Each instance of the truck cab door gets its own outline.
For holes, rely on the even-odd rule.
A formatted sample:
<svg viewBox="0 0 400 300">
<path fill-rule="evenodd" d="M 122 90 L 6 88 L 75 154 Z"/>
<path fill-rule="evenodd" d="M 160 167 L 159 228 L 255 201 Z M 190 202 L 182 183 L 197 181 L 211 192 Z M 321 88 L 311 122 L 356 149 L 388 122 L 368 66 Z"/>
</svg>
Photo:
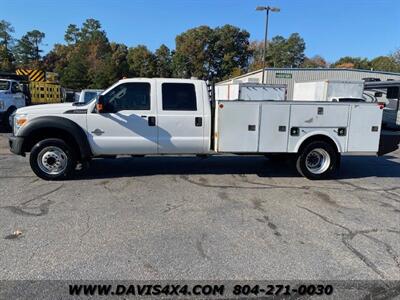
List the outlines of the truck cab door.
<svg viewBox="0 0 400 300">
<path fill-rule="evenodd" d="M 118 84 L 102 94 L 103 106 L 103 111 L 99 112 L 95 111 L 89 112 L 87 116 L 87 127 L 90 145 L 95 155 L 150 154 L 157 153 L 157 144 L 156 107 L 156 92 L 152 87 L 153 81 L 150 79 L 146 80 L 125 81 Z"/>
<path fill-rule="evenodd" d="M 203 115 L 204 107 L 203 91 L 200 82 L 184 81 L 174 82 L 170 80 L 157 79 L 158 111 L 158 153 L 163 154 L 173 154 L 186 153 L 190 154 L 197 153 L 205 153 L 204 136 L 205 120 Z"/>
<path fill-rule="evenodd" d="M 25 106 L 25 96 L 22 91 L 19 84 L 16 82 L 12 82 L 11 87 L 11 93 L 13 101 L 12 105 L 18 108 Z"/>
</svg>

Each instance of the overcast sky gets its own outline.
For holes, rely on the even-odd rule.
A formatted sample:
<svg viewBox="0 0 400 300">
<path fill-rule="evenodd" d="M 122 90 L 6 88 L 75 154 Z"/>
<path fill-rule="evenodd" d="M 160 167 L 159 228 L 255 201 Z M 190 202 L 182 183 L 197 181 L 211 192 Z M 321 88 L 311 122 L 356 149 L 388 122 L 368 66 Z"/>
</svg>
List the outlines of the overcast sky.
<svg viewBox="0 0 400 300">
<path fill-rule="evenodd" d="M 46 33 L 44 51 L 50 50 L 54 43 L 63 43 L 63 38 L 66 27 L 71 23 L 79 25 L 87 18 L 94 18 L 99 20 L 111 41 L 122 42 L 129 46 L 144 44 L 153 50 L 163 43 L 174 49 L 176 35 L 190 28 L 201 25 L 220 26 L 229 23 L 249 31 L 252 39 L 262 40 L 264 35 L 264 13 L 254 11 L 257 5 L 269 5 L 281 7 L 281 12 L 271 14 L 269 36 L 282 35 L 286 37 L 291 33 L 298 32 L 305 40 L 307 48 L 305 53 L 309 56 L 320 54 L 330 62 L 346 55 L 372 58 L 381 55 L 387 55 L 400 47 L 400 0 L 219 0 L 72 0 L 64 1 L 50 0 L 1 0 L 0 18 L 11 22 L 15 29 L 15 37 L 18 38 L 27 31 L 37 29 Z"/>
</svg>

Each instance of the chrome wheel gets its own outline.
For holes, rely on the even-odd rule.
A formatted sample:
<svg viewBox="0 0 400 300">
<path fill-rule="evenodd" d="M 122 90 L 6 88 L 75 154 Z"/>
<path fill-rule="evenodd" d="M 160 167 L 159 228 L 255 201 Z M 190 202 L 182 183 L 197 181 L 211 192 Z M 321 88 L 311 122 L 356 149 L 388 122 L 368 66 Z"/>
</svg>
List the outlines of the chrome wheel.
<svg viewBox="0 0 400 300">
<path fill-rule="evenodd" d="M 329 153 L 325 150 L 321 148 L 317 148 L 308 153 L 306 157 L 306 167 L 311 173 L 316 174 L 321 174 L 328 170 L 329 166 L 330 166 L 331 160 Z"/>
<path fill-rule="evenodd" d="M 61 148 L 54 146 L 50 146 L 42 149 L 39 153 L 37 158 L 37 162 L 40 169 L 47 174 L 52 175 L 58 175 L 62 173 L 66 170 L 68 162 L 68 158 L 65 152 Z"/>
</svg>

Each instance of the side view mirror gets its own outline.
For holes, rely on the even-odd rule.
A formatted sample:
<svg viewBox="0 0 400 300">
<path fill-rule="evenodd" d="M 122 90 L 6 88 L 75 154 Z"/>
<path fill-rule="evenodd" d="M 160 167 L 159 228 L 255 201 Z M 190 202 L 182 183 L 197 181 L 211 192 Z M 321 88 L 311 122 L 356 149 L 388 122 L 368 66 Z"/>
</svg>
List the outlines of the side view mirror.
<svg viewBox="0 0 400 300">
<path fill-rule="evenodd" d="M 96 109 L 98 113 L 100 113 L 104 112 L 104 97 L 103 95 L 99 95 L 96 105 Z"/>
<path fill-rule="evenodd" d="M 384 96 L 383 95 L 383 93 L 381 92 L 375 92 L 374 96 L 377 98 L 380 97 Z"/>
</svg>

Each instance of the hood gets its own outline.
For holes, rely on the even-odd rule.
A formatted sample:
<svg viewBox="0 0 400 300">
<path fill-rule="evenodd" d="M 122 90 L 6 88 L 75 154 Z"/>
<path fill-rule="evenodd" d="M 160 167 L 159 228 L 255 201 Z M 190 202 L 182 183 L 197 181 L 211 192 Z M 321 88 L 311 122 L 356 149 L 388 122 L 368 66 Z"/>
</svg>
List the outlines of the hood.
<svg viewBox="0 0 400 300">
<path fill-rule="evenodd" d="M 53 104 L 35 105 L 19 108 L 16 113 L 19 114 L 38 114 L 42 115 L 51 114 L 61 114 L 69 110 L 76 109 L 83 109 L 87 108 L 87 105 L 81 106 L 77 106 L 72 103 L 61 103 L 57 104 Z"/>
</svg>

